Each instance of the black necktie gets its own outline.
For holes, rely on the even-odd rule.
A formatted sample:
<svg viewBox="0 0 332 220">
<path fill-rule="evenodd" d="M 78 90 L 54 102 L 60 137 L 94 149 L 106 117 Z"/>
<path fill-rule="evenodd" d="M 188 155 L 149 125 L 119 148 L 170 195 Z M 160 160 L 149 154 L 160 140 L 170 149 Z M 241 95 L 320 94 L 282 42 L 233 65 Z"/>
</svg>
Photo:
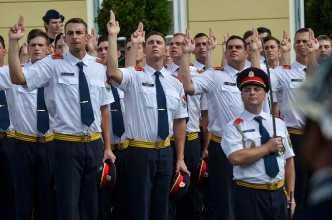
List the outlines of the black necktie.
<svg viewBox="0 0 332 220">
<path fill-rule="evenodd" d="M 91 101 L 89 89 L 87 81 L 85 75 L 83 71 L 83 62 L 78 62 L 77 65 L 79 69 L 79 89 L 80 101 L 81 115 L 81 119 L 82 123 L 88 126 L 90 126 L 94 120 L 94 115 L 92 106 Z"/>
<path fill-rule="evenodd" d="M 116 136 L 121 137 L 125 130 L 124 128 L 124 124 L 122 111 L 121 107 L 119 94 L 116 88 L 112 86 L 111 85 L 112 94 L 113 92 L 114 101 L 115 102 L 111 103 L 111 110 L 112 128 L 113 132 Z"/>
<path fill-rule="evenodd" d="M 266 174 L 272 178 L 274 178 L 279 172 L 279 167 L 277 162 L 276 153 L 271 154 L 267 155 L 264 158 L 264 162 L 266 173 Z M 257 116 L 253 119 L 259 124 L 259 130 L 261 137 L 261 145 L 265 144 L 270 138 L 270 136 L 268 132 L 262 123 L 262 118 L 261 116 Z"/>
<path fill-rule="evenodd" d="M 7 130 L 10 124 L 8 108 L 7 103 L 5 91 L 0 91 L 0 129 L 4 131 Z"/>
<path fill-rule="evenodd" d="M 166 97 L 162 86 L 160 81 L 159 76 L 162 74 L 158 71 L 154 73 L 155 75 L 156 95 L 157 102 L 158 118 L 158 136 L 163 140 L 167 138 L 169 134 L 169 126 L 168 121 L 167 106 Z"/>
<path fill-rule="evenodd" d="M 49 129 L 49 117 L 47 108 L 45 103 L 44 94 L 44 88 L 42 87 L 40 88 L 38 88 L 37 95 L 37 130 L 42 133 L 45 134 Z"/>
</svg>

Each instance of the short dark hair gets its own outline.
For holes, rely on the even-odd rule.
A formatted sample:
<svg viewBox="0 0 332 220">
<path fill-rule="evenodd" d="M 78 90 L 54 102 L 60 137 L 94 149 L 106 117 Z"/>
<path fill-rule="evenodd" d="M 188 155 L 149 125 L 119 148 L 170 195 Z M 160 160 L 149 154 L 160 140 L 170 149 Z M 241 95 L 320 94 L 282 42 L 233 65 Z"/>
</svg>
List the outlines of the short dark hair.
<svg viewBox="0 0 332 220">
<path fill-rule="evenodd" d="M 5 50 L 5 43 L 4 39 L 0 34 L 0 43 Z"/>
<path fill-rule="evenodd" d="M 147 40 L 150 36 L 154 35 L 158 35 L 158 36 L 162 37 L 166 45 L 166 41 L 165 36 L 163 33 L 156 31 L 152 31 L 150 32 L 146 35 L 145 40 Z"/>
<path fill-rule="evenodd" d="M 251 36 L 253 35 L 253 31 L 249 30 L 247 31 L 243 34 L 243 40 L 245 40 Z"/>
<path fill-rule="evenodd" d="M 204 37 L 208 37 L 208 35 L 204 33 L 200 32 L 202 33 L 197 33 L 194 37 L 194 39 Z"/>
<path fill-rule="evenodd" d="M 272 40 L 276 42 L 278 45 L 279 47 L 280 45 L 280 41 L 276 38 L 272 36 L 268 36 L 264 38 L 263 41 L 264 44 L 268 41 Z"/>
<path fill-rule="evenodd" d="M 331 41 L 331 38 L 327 35 L 319 35 L 317 38 L 318 41 L 324 40 L 327 41 Z"/>
<path fill-rule="evenodd" d="M 63 33 L 60 33 L 56 35 L 54 42 L 55 47 L 56 47 L 58 42 L 61 38 L 63 35 Z"/>
<path fill-rule="evenodd" d="M 272 35 L 271 30 L 265 27 L 259 27 L 258 26 L 257 31 L 259 34 L 266 33 L 268 33 L 268 36 L 271 36 Z"/>
<path fill-rule="evenodd" d="M 310 32 L 309 28 L 302 28 L 298 29 L 295 33 L 295 35 L 299 33 L 301 33 Z"/>
<path fill-rule="evenodd" d="M 28 34 L 27 39 L 27 43 L 29 44 L 31 40 L 37 37 L 41 37 L 45 39 L 48 46 L 50 42 L 49 41 L 48 35 L 43 31 L 40 29 L 32 29 Z"/>
<path fill-rule="evenodd" d="M 86 30 L 87 33 L 88 30 L 87 23 L 81 18 L 73 18 L 69 19 L 65 24 L 65 27 L 64 28 L 66 32 L 66 28 L 69 23 L 83 24 Z"/>
<path fill-rule="evenodd" d="M 173 38 L 177 36 L 187 37 L 185 36 L 187 35 L 181 32 L 178 32 L 173 34 Z"/>
<path fill-rule="evenodd" d="M 99 46 L 100 43 L 106 41 L 108 41 L 108 36 L 107 35 L 103 35 L 99 37 L 97 42 L 97 46 Z"/>
<path fill-rule="evenodd" d="M 229 37 L 226 42 L 226 50 L 229 42 L 230 41 L 236 39 L 241 40 L 243 42 L 244 46 L 245 49 L 247 47 L 246 44 L 245 40 L 241 37 L 237 35 L 233 35 Z"/>
</svg>

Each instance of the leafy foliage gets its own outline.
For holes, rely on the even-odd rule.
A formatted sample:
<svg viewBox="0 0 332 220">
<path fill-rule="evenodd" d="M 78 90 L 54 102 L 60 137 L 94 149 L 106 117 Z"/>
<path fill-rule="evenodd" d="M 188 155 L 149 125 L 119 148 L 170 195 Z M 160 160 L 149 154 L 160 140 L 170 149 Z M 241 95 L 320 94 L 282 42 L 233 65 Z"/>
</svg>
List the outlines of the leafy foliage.
<svg viewBox="0 0 332 220">
<path fill-rule="evenodd" d="M 332 31 L 332 1 L 330 0 L 305 0 L 305 16 L 306 26 L 312 28 L 317 36 L 323 34 L 331 35 Z"/>
</svg>

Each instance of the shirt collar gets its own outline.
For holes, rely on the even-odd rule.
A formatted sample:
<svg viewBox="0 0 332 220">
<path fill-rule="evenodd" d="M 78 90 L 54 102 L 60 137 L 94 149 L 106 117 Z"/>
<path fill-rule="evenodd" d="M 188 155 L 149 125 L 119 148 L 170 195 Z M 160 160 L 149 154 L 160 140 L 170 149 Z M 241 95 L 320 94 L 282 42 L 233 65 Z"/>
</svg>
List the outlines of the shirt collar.
<svg viewBox="0 0 332 220">
<path fill-rule="evenodd" d="M 193 64 L 193 66 L 197 68 L 198 70 L 202 70 L 205 66 L 205 65 L 196 60 L 195 60 Z"/>
<path fill-rule="evenodd" d="M 267 120 L 269 118 L 269 114 L 264 112 L 263 113 L 263 109 L 259 114 L 254 114 L 249 112 L 246 110 L 245 109 L 242 115 L 243 118 L 249 121 L 254 120 L 255 117 L 260 116 L 265 120 Z"/>
<path fill-rule="evenodd" d="M 304 71 L 304 70 L 306 67 L 306 66 L 302 64 L 297 61 L 293 62 L 293 64 L 291 66 L 292 70 L 294 67 L 294 69 L 298 69 Z"/>
<path fill-rule="evenodd" d="M 154 73 L 158 70 L 156 70 L 152 67 L 147 64 L 145 64 L 144 68 L 144 72 L 151 76 L 155 74 Z M 160 75 L 164 77 L 168 74 L 170 73 L 166 70 L 167 69 L 163 67 L 161 70 L 158 71 L 162 74 Z"/>
<path fill-rule="evenodd" d="M 224 68 L 225 72 L 229 73 L 233 76 L 238 74 L 238 73 L 242 71 L 243 70 L 238 71 L 240 70 L 237 70 L 229 65 L 227 63 Z M 245 66 L 244 70 L 246 68 Z"/>
<path fill-rule="evenodd" d="M 91 58 L 93 57 L 87 54 L 89 53 L 86 53 L 84 57 L 81 60 L 74 56 L 73 56 L 69 51 L 64 54 L 64 58 L 68 61 L 69 61 L 70 64 L 74 66 L 75 65 L 79 62 L 83 62 L 84 65 L 88 66 L 89 60 L 93 59 Z"/>
<path fill-rule="evenodd" d="M 173 63 L 167 65 L 167 70 L 170 71 L 173 75 L 173 73 L 177 73 L 177 72 L 179 68 L 179 66 L 177 64 Z"/>
</svg>

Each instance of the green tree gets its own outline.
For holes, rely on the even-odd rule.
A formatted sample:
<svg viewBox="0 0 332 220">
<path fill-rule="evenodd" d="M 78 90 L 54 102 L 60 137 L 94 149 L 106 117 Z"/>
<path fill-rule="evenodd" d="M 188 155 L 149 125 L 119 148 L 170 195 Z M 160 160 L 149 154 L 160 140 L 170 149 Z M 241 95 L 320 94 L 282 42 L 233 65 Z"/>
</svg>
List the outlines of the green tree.
<svg viewBox="0 0 332 220">
<path fill-rule="evenodd" d="M 143 21 L 145 32 L 158 31 L 164 33 L 168 33 L 171 23 L 170 10 L 169 12 L 168 0 L 104 0 L 101 8 L 96 19 L 98 24 L 99 30 L 99 34 L 103 35 L 107 33 L 106 25 L 109 19 L 109 15 L 111 8 L 115 14 L 117 19 L 119 22 L 121 27 L 120 36 L 128 37 L 137 27 L 139 21 Z"/>
<path fill-rule="evenodd" d="M 326 34 L 330 35 L 332 32 L 332 1 L 330 0 L 305 0 L 305 20 L 306 26 L 312 28 L 317 36 L 321 34 Z"/>
</svg>

